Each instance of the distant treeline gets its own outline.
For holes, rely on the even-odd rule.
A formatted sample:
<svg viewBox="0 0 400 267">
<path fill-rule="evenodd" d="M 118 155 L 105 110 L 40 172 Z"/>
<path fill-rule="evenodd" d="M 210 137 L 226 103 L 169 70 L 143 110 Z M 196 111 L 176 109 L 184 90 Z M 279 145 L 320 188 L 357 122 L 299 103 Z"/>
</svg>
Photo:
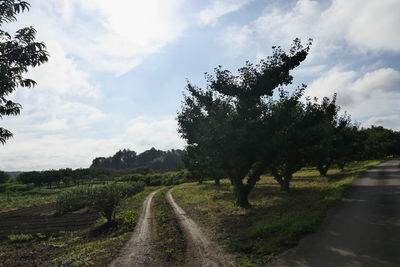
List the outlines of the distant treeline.
<svg viewBox="0 0 400 267">
<path fill-rule="evenodd" d="M 32 189 L 33 187 L 50 186 L 65 187 L 83 185 L 104 184 L 110 182 L 115 182 L 119 181 L 128 182 L 143 182 L 146 186 L 169 185 L 173 185 L 191 181 L 190 173 L 183 169 L 179 171 L 171 172 L 155 172 L 151 169 L 146 167 L 141 168 L 116 170 L 111 169 L 97 168 L 78 169 L 74 170 L 68 168 L 56 170 L 34 171 L 21 173 L 16 179 L 16 183 L 3 183 L 7 180 L 0 181 L 0 192 L 11 191 L 24 191 Z"/>
<path fill-rule="evenodd" d="M 99 157 L 94 159 L 90 167 L 91 168 L 123 169 L 134 169 L 139 168 L 146 167 L 150 168 L 155 171 L 175 171 L 185 168 L 181 158 L 185 155 L 185 151 L 179 149 L 175 150 L 163 151 L 152 148 L 147 150 L 142 153 L 138 154 L 135 151 L 127 149 L 120 150 L 112 156 L 108 157 Z"/>
</svg>

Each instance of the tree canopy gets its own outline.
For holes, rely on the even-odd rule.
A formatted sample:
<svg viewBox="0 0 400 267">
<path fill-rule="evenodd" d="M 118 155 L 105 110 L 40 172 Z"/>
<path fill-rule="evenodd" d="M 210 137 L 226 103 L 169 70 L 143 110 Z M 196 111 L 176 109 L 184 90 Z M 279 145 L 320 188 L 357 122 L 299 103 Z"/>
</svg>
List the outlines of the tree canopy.
<svg viewBox="0 0 400 267">
<path fill-rule="evenodd" d="M 16 103 L 9 99 L 9 95 L 19 87 L 34 87 L 37 82 L 23 77 L 30 67 L 36 67 L 48 61 L 48 54 L 44 43 L 35 41 L 36 37 L 36 30 L 32 27 L 27 27 L 17 30 L 13 35 L 1 29 L 5 23 L 15 22 L 19 13 L 29 10 L 30 4 L 25 1 L 19 0 L 0 0 L 0 119 L 6 116 L 18 115 L 22 107 L 19 103 Z M 10 131 L 4 128 L 0 127 L 0 143 L 5 144 L 6 141 L 14 135 Z"/>
<path fill-rule="evenodd" d="M 260 141 L 265 138 L 268 121 L 266 120 L 270 115 L 270 108 L 271 98 L 276 88 L 291 84 L 293 79 L 290 71 L 297 67 L 307 57 L 311 44 L 311 40 L 304 47 L 299 39 L 295 39 L 289 51 L 285 52 L 279 47 L 273 47 L 273 52 L 271 56 L 256 65 L 247 62 L 245 66 L 239 69 L 237 75 L 232 74 L 229 70 L 223 70 L 221 66 L 217 67 L 214 75 L 206 74 L 207 86 L 204 90 L 195 86 L 188 82 L 183 102 L 182 110 L 178 115 L 179 132 L 187 142 L 188 150 L 204 151 L 207 155 L 219 163 L 223 173 L 227 175 L 233 184 L 237 198 L 237 204 L 244 207 L 249 206 L 248 195 L 255 185 L 265 168 L 265 153 Z"/>
<path fill-rule="evenodd" d="M 120 150 L 110 157 L 99 157 L 94 159 L 91 164 L 90 168 L 99 168 L 122 169 L 133 169 L 147 167 L 153 170 L 158 171 L 175 171 L 183 168 L 182 156 L 186 153 L 180 149 L 175 150 L 163 151 L 152 148 L 139 154 L 134 151 L 127 149 Z"/>
</svg>

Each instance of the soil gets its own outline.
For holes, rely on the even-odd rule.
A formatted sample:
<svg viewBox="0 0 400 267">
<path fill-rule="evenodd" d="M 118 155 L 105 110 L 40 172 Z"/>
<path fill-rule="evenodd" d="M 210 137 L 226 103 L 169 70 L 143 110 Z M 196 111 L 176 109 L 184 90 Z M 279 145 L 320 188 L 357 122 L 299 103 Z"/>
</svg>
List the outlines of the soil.
<svg viewBox="0 0 400 267">
<path fill-rule="evenodd" d="M 68 213 L 60 216 L 51 214 L 55 211 L 55 203 L 49 204 L 6 212 L 0 213 L 0 238 L 4 238 L 13 234 L 28 234 L 41 233 L 46 234 L 61 231 L 73 231 L 89 227 L 93 224 L 98 217 L 97 213 Z"/>
<path fill-rule="evenodd" d="M 152 207 L 152 200 L 154 196 L 161 189 L 159 189 L 150 193 L 145 200 L 143 205 L 143 209 L 140 216 L 134 232 L 132 236 L 120 252 L 116 259 L 113 260 L 109 266 L 110 267 L 140 266 L 152 266 L 152 262 L 154 262 L 154 233 L 152 229 L 154 229 L 154 221 Z"/>
<path fill-rule="evenodd" d="M 200 228 L 192 219 L 188 217 L 184 210 L 180 207 L 177 204 L 173 198 L 171 193 L 173 189 L 170 189 L 166 195 L 168 203 L 170 204 L 174 212 L 183 231 L 188 244 L 187 249 L 187 266 L 234 266 L 234 263 L 230 256 L 224 254 L 220 248 L 214 243 L 210 241 L 208 237 L 204 234 Z"/>
</svg>

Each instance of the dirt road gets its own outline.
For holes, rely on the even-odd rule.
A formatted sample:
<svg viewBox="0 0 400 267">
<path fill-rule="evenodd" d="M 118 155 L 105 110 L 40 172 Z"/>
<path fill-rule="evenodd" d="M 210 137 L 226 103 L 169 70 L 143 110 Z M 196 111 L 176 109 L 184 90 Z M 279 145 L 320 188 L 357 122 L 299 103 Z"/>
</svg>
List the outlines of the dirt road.
<svg viewBox="0 0 400 267">
<path fill-rule="evenodd" d="M 112 261 L 109 267 L 145 266 L 151 266 L 152 258 L 152 250 L 153 242 L 152 244 L 153 234 L 152 229 L 154 224 L 153 219 L 153 213 L 151 209 L 152 200 L 154 196 L 161 189 L 158 189 L 150 193 L 145 200 L 143 206 L 142 212 L 140 216 L 133 235 L 121 251 L 118 257 Z"/>
<path fill-rule="evenodd" d="M 171 193 L 173 189 L 170 189 L 166 195 L 168 203 L 170 204 L 175 214 L 184 233 L 186 239 L 188 243 L 187 254 L 187 266 L 233 266 L 233 262 L 229 258 L 228 256 L 223 254 L 221 250 L 203 234 L 198 225 L 191 219 L 187 216 L 184 210 L 177 205 L 173 198 Z"/>
<path fill-rule="evenodd" d="M 326 218 L 317 232 L 304 240 L 295 248 L 279 256 L 276 261 L 272 262 L 271 266 L 400 266 L 400 173 L 399 160 L 391 160 L 369 170 L 360 178 L 356 180 L 345 198 L 329 212 Z"/>
</svg>

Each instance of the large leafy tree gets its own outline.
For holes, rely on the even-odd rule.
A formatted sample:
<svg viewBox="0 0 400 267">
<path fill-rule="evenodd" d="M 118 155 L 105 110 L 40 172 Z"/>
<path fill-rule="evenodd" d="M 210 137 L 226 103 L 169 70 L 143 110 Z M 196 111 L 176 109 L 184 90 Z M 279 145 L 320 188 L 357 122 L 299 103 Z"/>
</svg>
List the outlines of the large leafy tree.
<svg viewBox="0 0 400 267">
<path fill-rule="evenodd" d="M 332 161 L 334 134 L 335 125 L 337 117 L 338 108 L 335 102 L 335 97 L 331 100 L 325 97 L 320 104 L 316 99 L 312 101 L 310 99 L 302 100 L 303 94 L 306 87 L 304 85 L 291 94 L 282 90 L 281 89 L 279 98 L 271 103 L 270 108 L 270 114 L 267 127 L 270 133 L 265 145 L 263 145 L 266 160 L 265 164 L 283 190 L 289 191 L 291 181 L 293 174 L 308 164 L 316 164 L 319 171 L 325 174 Z"/>
<path fill-rule="evenodd" d="M 188 149 L 197 148 L 201 151 L 207 151 L 208 156 L 216 160 L 233 185 L 236 195 L 236 202 L 239 206 L 246 207 L 250 206 L 248 196 L 265 168 L 265 158 L 261 157 L 264 148 L 259 143 L 265 136 L 265 121 L 264 117 L 268 116 L 269 99 L 273 94 L 276 88 L 291 84 L 293 79 L 290 71 L 297 67 L 308 55 L 311 41 L 304 47 L 297 38 L 293 43 L 289 52 L 285 52 L 279 47 L 273 47 L 273 55 L 255 65 L 248 63 L 242 68 L 238 70 L 238 76 L 220 67 L 215 69 L 215 75 L 206 74 L 208 85 L 204 90 L 193 85 L 188 82 L 181 112 L 178 115 L 179 132 L 187 142 Z"/>
<path fill-rule="evenodd" d="M 336 104 L 336 94 L 331 100 L 325 96 L 320 104 L 316 100 L 307 102 L 306 109 L 312 122 L 311 129 L 308 130 L 313 139 L 314 143 L 309 152 L 309 162 L 314 165 L 320 173 L 321 175 L 326 176 L 329 169 L 335 158 L 336 151 L 335 144 L 338 138 L 336 135 L 338 133 L 337 128 L 341 117 L 338 116 L 339 108 Z"/>
<path fill-rule="evenodd" d="M 18 0 L 0 0 L 0 119 L 4 116 L 18 115 L 22 107 L 19 103 L 16 103 L 9 99 L 9 95 L 19 87 L 32 87 L 36 85 L 35 81 L 23 77 L 30 67 L 35 67 L 47 61 L 48 59 L 48 54 L 44 43 L 35 41 L 36 31 L 33 27 L 27 27 L 17 30 L 13 36 L 2 29 L 5 23 L 15 22 L 19 13 L 29 10 L 30 5 L 26 1 Z M 0 143 L 4 144 L 6 140 L 12 137 L 12 133 L 8 130 L 0 127 Z"/>
</svg>

